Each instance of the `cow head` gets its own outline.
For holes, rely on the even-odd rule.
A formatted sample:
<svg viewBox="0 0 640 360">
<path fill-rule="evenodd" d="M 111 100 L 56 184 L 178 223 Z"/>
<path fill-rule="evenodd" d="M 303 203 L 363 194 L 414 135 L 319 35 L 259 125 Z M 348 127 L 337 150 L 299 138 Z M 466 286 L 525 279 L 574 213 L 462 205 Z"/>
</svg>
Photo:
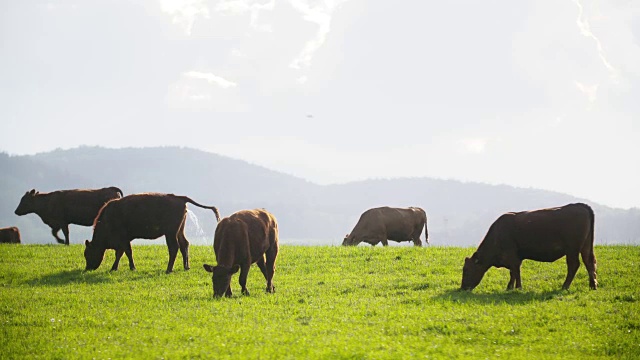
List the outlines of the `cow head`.
<svg viewBox="0 0 640 360">
<path fill-rule="evenodd" d="M 84 256 L 86 261 L 86 266 L 85 271 L 92 270 L 96 270 L 100 265 L 103 259 L 106 248 L 98 246 L 94 243 L 86 239 L 85 244 Z"/>
<path fill-rule="evenodd" d="M 26 192 L 24 196 L 22 197 L 18 206 L 15 211 L 15 214 L 20 216 L 25 215 L 31 213 L 35 211 L 35 198 L 38 193 L 34 188 L 30 191 Z"/>
<path fill-rule="evenodd" d="M 214 266 L 208 264 L 204 264 L 203 266 L 205 270 L 212 273 L 212 278 L 214 297 L 220 297 L 227 292 L 230 285 L 232 275 L 239 271 L 240 266 L 236 264 L 230 268 L 226 267 L 220 265 Z M 229 296 L 231 294 L 226 294 Z"/>
<path fill-rule="evenodd" d="M 489 267 L 482 264 L 476 256 L 475 253 L 471 258 L 467 257 L 464 262 L 461 289 L 464 290 L 472 290 L 479 284 Z"/>
<path fill-rule="evenodd" d="M 358 244 L 355 241 L 355 237 L 350 235 L 351 234 L 346 234 L 344 239 L 343 240 L 342 246 L 354 246 Z"/>
</svg>

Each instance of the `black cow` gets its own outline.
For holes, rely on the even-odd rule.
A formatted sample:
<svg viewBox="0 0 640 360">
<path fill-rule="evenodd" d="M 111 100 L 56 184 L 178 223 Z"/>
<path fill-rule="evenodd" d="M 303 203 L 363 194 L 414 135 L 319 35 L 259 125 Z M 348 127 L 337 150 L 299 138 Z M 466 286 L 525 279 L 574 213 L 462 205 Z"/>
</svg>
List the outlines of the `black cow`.
<svg viewBox="0 0 640 360">
<path fill-rule="evenodd" d="M 383 207 L 369 209 L 363 213 L 352 231 L 344 239 L 342 245 L 347 246 L 357 245 L 361 242 L 365 242 L 374 246 L 379 243 L 388 246 L 388 240 L 392 240 L 397 242 L 412 241 L 415 246 L 422 246 L 420 236 L 424 227 L 425 233 L 425 241 L 428 245 L 427 217 L 425 212 L 422 208 L 416 207 L 403 208 Z"/>
<path fill-rule="evenodd" d="M 566 280 L 561 288 L 568 289 L 580 265 L 579 260 L 580 255 L 588 271 L 590 288 L 595 290 L 597 286 L 596 271 L 596 260 L 593 248 L 594 242 L 594 212 L 587 204 L 577 203 L 554 208 L 503 214 L 494 222 L 476 252 L 469 258 L 465 258 L 461 289 L 471 290 L 477 286 L 488 269 L 493 266 L 510 269 L 510 279 L 506 290 L 521 288 L 520 266 L 524 259 L 546 262 L 553 262 L 565 256 L 568 270 Z"/>
<path fill-rule="evenodd" d="M 56 191 L 48 193 L 40 193 L 34 189 L 25 193 L 14 213 L 20 216 L 35 212 L 42 220 L 46 224 L 51 227 L 53 235 L 58 243 L 69 245 L 69 224 L 75 224 L 85 226 L 91 226 L 99 211 L 104 204 L 110 200 L 119 198 L 123 196 L 123 192 L 118 187 L 110 187 L 98 189 L 86 189 L 64 190 Z M 57 234 L 62 229 L 65 239 L 60 239 Z"/>
<path fill-rule="evenodd" d="M 120 259 L 124 253 L 128 256 L 130 269 L 134 270 L 135 266 L 132 254 L 131 241 L 137 238 L 146 239 L 155 239 L 164 235 L 169 249 L 169 261 L 166 272 L 172 272 L 179 247 L 183 258 L 184 269 L 189 270 L 189 243 L 184 234 L 184 229 L 187 212 L 186 203 L 190 203 L 199 207 L 213 210 L 217 220 L 219 220 L 219 214 L 216 207 L 202 205 L 185 196 L 178 196 L 173 194 L 143 193 L 112 200 L 105 204 L 95 219 L 92 241 L 86 240 L 84 254 L 86 262 L 86 270 L 95 270 L 101 265 L 106 249 L 116 249 L 116 258 L 111 270 L 117 270 Z"/>
</svg>

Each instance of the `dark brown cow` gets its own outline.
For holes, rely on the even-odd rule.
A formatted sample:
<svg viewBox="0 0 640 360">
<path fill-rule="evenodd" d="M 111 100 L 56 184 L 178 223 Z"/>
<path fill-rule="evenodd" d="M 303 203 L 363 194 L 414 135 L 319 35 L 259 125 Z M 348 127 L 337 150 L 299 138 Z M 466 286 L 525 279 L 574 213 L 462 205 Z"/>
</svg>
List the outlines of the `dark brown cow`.
<svg viewBox="0 0 640 360">
<path fill-rule="evenodd" d="M 239 211 L 221 220 L 216 228 L 214 242 L 214 251 L 216 255 L 217 265 L 204 264 L 204 269 L 212 273 L 213 291 L 216 298 L 224 294 L 228 297 L 233 296 L 230 284 L 232 275 L 240 269 L 239 281 L 244 295 L 249 295 L 246 285 L 247 277 L 251 264 L 256 263 L 262 272 L 267 282 L 266 291 L 270 293 L 274 292 L 274 287 L 272 283 L 279 246 L 278 239 L 278 225 L 275 217 L 264 209 Z"/>
<path fill-rule="evenodd" d="M 98 189 L 86 189 L 66 190 L 56 191 L 48 193 L 40 193 L 33 189 L 25 193 L 14 213 L 20 216 L 35 212 L 42 220 L 46 224 L 51 227 L 53 235 L 58 243 L 69 245 L 69 224 L 74 224 L 86 226 L 91 226 L 101 207 L 110 200 L 122 197 L 123 193 L 118 187 L 110 187 Z M 65 239 L 60 239 L 57 234 L 62 229 Z"/>
<path fill-rule="evenodd" d="M 184 229 L 187 212 L 186 202 L 200 207 L 213 210 L 217 220 L 219 220 L 219 213 L 215 207 L 202 205 L 185 196 L 177 196 L 173 194 L 145 193 L 130 195 L 122 198 L 113 200 L 104 205 L 95 220 L 92 241 L 85 241 L 85 250 L 86 270 L 95 270 L 101 265 L 106 249 L 115 249 L 116 257 L 111 270 L 117 270 L 120 259 L 124 253 L 128 256 L 130 270 L 136 269 L 132 255 L 131 241 L 137 238 L 146 239 L 155 239 L 164 235 L 169 251 L 169 261 L 166 272 L 172 272 L 177 253 L 179 248 L 183 258 L 184 269 L 189 270 L 189 243 L 184 234 Z"/>
<path fill-rule="evenodd" d="M 0 243 L 21 243 L 20 233 L 18 228 L 16 227 L 7 227 L 5 228 L 0 228 Z"/>
<path fill-rule="evenodd" d="M 381 207 L 367 210 L 361 216 L 358 222 L 350 234 L 345 237 L 342 244 L 343 246 L 357 245 L 361 242 L 365 242 L 374 246 L 382 241 L 383 246 L 388 246 L 388 240 L 392 240 L 397 242 L 412 241 L 415 246 L 423 246 L 420 237 L 423 227 L 425 231 L 425 240 L 428 245 L 427 217 L 424 210 L 418 207 L 401 208 Z"/>
<path fill-rule="evenodd" d="M 579 260 L 580 254 L 588 272 L 590 288 L 595 290 L 597 286 L 596 271 L 596 260 L 593 248 L 594 240 L 594 213 L 587 204 L 577 203 L 554 208 L 503 214 L 491 226 L 483 241 L 471 258 L 465 258 L 461 289 L 471 290 L 477 286 L 488 269 L 492 266 L 510 269 L 510 279 L 506 290 L 521 288 L 520 266 L 524 259 L 546 262 L 553 262 L 565 256 L 568 270 L 562 289 L 568 289 L 580 265 Z"/>
</svg>

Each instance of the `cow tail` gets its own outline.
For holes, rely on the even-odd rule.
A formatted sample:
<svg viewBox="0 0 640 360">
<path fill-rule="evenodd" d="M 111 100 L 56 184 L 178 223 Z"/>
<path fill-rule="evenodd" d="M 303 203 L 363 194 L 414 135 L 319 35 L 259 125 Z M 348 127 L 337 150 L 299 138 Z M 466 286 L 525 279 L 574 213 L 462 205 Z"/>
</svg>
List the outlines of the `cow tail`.
<svg viewBox="0 0 640 360">
<path fill-rule="evenodd" d="M 590 248 L 590 251 L 589 259 L 593 264 L 595 268 L 596 266 L 596 260 L 594 251 L 595 233 L 595 227 L 594 229 L 595 221 L 595 215 L 592 208 L 588 205 L 586 206 L 589 212 L 590 220 L 590 227 L 588 235 L 588 240 Z"/>
<path fill-rule="evenodd" d="M 213 211 L 218 223 L 220 220 L 220 215 L 218 209 L 214 206 L 206 206 L 198 203 L 188 197 L 184 196 L 181 196 L 181 198 L 187 202 L 202 208 L 209 209 L 210 209 Z"/>
<path fill-rule="evenodd" d="M 427 225 L 427 223 L 425 220 L 424 228 L 425 236 L 425 240 L 426 244 L 429 244 L 429 237 Z"/>
</svg>

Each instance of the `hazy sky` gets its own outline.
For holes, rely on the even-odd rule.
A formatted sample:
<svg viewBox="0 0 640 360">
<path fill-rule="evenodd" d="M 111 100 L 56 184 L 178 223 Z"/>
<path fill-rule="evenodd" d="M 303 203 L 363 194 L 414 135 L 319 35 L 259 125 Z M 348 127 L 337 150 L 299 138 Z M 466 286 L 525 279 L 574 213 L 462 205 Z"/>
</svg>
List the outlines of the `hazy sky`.
<svg viewBox="0 0 640 360">
<path fill-rule="evenodd" d="M 307 0 L 253 1 L 148 0 L 114 1 L 20 1 L 0 1 L 0 151 L 20 155 L 90 144 L 108 147 L 175 145 L 197 148 L 234 157 L 321 183 L 344 182 L 356 179 L 425 176 L 556 190 L 615 207 L 640 207 L 640 1 L 536 0 L 451 1 Z"/>
</svg>

